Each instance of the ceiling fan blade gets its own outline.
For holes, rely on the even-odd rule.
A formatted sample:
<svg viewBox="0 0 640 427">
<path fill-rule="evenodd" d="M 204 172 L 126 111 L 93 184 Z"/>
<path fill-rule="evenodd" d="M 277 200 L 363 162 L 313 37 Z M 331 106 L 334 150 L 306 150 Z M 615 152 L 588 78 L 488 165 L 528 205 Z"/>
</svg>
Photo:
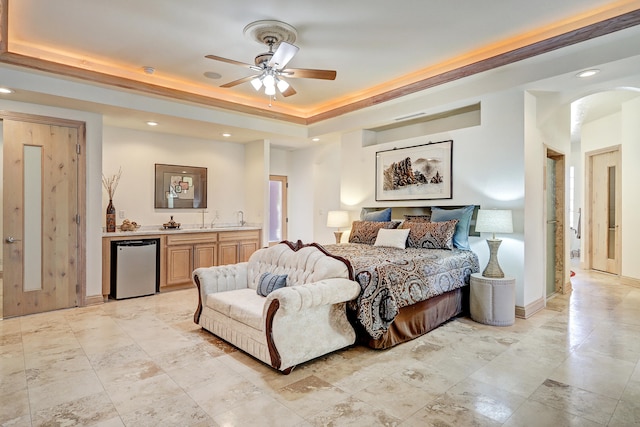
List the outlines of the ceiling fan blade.
<svg viewBox="0 0 640 427">
<path fill-rule="evenodd" d="M 261 68 L 254 65 L 249 64 L 234 60 L 217 56 L 215 55 L 205 55 L 206 58 L 219 61 L 252 69 L 252 70 L 261 71 Z"/>
<path fill-rule="evenodd" d="M 316 79 L 335 80 L 337 73 L 335 70 L 326 70 L 308 69 L 293 68 L 289 69 L 285 69 L 281 71 L 284 76 L 294 78 L 309 78 Z"/>
<path fill-rule="evenodd" d="M 283 97 L 288 97 L 296 94 L 297 93 L 290 84 L 289 86 L 282 94 Z"/>
<path fill-rule="evenodd" d="M 220 87 L 225 88 L 229 88 L 250 81 L 256 77 L 257 76 L 249 76 L 242 78 L 225 84 L 220 86 Z"/>
<path fill-rule="evenodd" d="M 273 67 L 277 69 L 281 69 L 285 67 L 288 62 L 295 56 L 299 49 L 298 47 L 286 42 L 281 42 L 279 46 L 267 64 L 269 67 Z"/>
</svg>

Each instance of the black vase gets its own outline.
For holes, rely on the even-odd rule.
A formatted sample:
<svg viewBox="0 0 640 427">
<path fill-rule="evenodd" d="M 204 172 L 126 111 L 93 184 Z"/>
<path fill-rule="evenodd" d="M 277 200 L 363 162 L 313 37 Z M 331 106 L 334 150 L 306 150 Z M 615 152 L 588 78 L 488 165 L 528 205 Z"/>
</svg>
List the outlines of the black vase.
<svg viewBox="0 0 640 427">
<path fill-rule="evenodd" d="M 111 199 L 110 198 L 106 211 L 106 231 L 109 232 L 115 232 L 116 230 L 116 211 Z"/>
</svg>

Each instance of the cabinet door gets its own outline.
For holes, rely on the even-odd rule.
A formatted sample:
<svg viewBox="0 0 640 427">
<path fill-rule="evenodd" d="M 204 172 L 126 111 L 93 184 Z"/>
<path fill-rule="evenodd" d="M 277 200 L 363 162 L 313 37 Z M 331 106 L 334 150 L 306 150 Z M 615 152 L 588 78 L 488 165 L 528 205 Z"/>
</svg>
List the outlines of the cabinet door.
<svg viewBox="0 0 640 427">
<path fill-rule="evenodd" d="M 200 244 L 194 246 L 194 269 L 202 267 L 208 267 L 216 265 L 217 257 L 217 248 L 215 244 Z"/>
<path fill-rule="evenodd" d="M 218 265 L 222 265 L 235 264 L 238 262 L 238 242 L 221 242 L 219 244 Z"/>
<path fill-rule="evenodd" d="M 259 245 L 257 241 L 244 241 L 239 243 L 239 256 L 240 262 L 244 262 L 248 261 L 251 255 L 257 250 Z"/>
<path fill-rule="evenodd" d="M 193 262 L 193 245 L 187 245 L 183 246 L 173 246 L 167 247 L 167 285 L 173 285 L 180 284 L 191 281 L 191 277 Z"/>
</svg>

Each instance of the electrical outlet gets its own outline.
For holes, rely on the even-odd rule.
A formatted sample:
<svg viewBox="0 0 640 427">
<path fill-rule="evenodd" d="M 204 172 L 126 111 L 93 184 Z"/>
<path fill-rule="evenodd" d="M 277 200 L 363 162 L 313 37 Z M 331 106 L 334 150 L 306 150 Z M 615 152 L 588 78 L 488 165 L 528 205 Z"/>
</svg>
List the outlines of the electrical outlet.
<svg viewBox="0 0 640 427">
<path fill-rule="evenodd" d="M 125 217 L 125 212 L 124 210 L 120 210 L 119 213 L 119 217 L 120 219 L 124 219 Z"/>
</svg>

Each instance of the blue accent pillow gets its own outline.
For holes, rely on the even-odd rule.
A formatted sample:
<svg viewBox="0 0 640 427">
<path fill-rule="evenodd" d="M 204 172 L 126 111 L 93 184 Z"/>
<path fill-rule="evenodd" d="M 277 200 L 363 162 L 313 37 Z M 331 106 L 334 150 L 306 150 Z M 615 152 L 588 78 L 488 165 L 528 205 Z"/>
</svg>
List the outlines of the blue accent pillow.
<svg viewBox="0 0 640 427">
<path fill-rule="evenodd" d="M 259 295 L 266 297 L 267 295 L 275 290 L 286 286 L 287 275 L 277 275 L 267 272 L 262 274 L 259 281 L 256 291 Z"/>
<path fill-rule="evenodd" d="M 391 221 L 391 208 L 387 208 L 383 210 L 368 212 L 364 212 L 361 219 L 365 221 L 383 222 L 387 222 Z"/>
<path fill-rule="evenodd" d="M 431 222 L 442 222 L 450 220 L 457 219 L 458 223 L 456 224 L 455 231 L 453 238 L 453 244 L 455 248 L 462 249 L 470 249 L 468 238 L 471 220 L 475 206 L 471 205 L 456 209 L 444 209 L 436 207 L 431 207 Z"/>
</svg>

